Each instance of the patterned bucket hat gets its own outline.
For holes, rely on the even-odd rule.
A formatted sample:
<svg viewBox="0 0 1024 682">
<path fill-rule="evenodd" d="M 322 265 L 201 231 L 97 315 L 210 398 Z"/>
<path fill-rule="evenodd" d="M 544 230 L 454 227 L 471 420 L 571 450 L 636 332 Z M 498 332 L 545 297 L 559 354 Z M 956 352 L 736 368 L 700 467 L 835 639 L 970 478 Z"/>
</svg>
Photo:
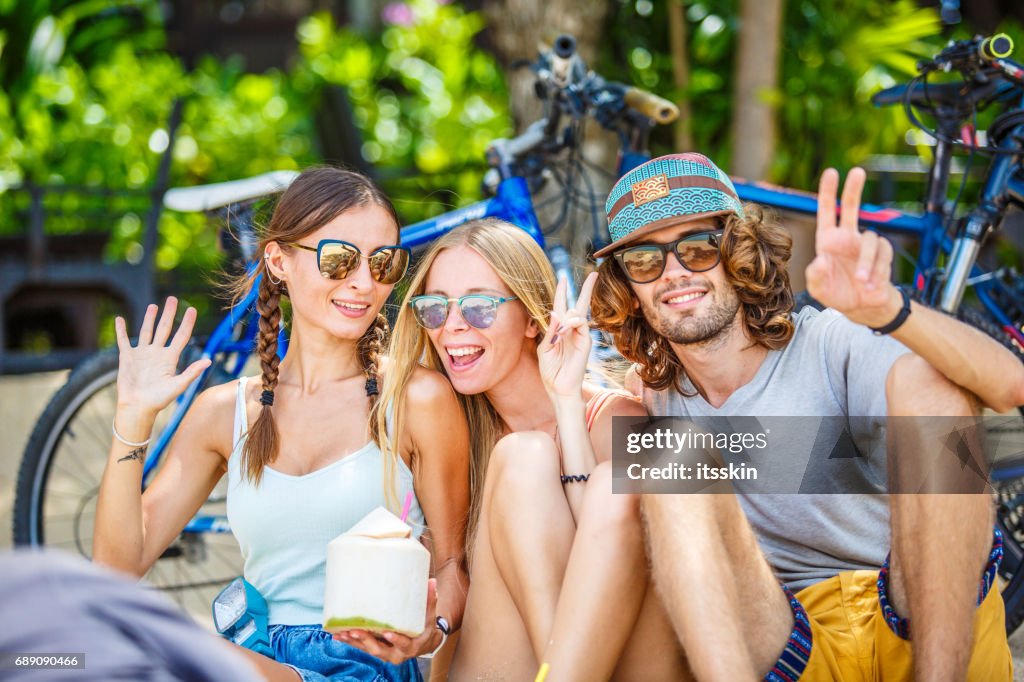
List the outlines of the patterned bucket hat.
<svg viewBox="0 0 1024 682">
<path fill-rule="evenodd" d="M 635 168 L 620 178 L 611 191 L 606 203 L 606 210 L 612 243 L 596 252 L 594 257 L 603 257 L 662 228 L 703 218 L 733 214 L 740 217 L 744 215 L 740 200 L 729 177 L 705 156 L 695 153 L 682 153 L 655 158 Z"/>
</svg>

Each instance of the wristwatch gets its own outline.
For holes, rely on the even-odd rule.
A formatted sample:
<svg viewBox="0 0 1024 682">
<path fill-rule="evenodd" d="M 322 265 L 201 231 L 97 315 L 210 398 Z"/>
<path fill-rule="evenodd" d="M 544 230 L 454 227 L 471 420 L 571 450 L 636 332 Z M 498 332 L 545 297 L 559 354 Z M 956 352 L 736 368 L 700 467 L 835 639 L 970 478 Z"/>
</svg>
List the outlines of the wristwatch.
<svg viewBox="0 0 1024 682">
<path fill-rule="evenodd" d="M 442 633 L 442 640 L 438 646 L 434 650 L 429 653 L 419 655 L 418 658 L 427 659 L 432 659 L 445 644 L 448 636 L 451 634 L 451 628 L 447 620 L 442 616 L 437 616 L 435 623 L 436 628 Z"/>
</svg>

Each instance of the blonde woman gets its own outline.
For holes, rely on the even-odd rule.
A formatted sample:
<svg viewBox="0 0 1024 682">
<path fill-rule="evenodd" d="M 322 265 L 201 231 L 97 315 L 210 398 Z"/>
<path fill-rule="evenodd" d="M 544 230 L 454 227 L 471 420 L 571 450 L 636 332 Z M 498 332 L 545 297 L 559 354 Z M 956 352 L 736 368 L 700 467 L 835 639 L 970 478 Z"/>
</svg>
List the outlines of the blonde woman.
<svg viewBox="0 0 1024 682">
<path fill-rule="evenodd" d="M 177 364 L 196 317 L 191 308 L 172 337 L 177 301 L 169 299 L 157 321 L 157 306 L 149 306 L 134 346 L 120 317 L 115 324 L 120 355 L 113 443 L 99 494 L 94 543 L 94 560 L 141 577 L 190 520 L 225 473 L 228 478 L 227 513 L 244 556 L 244 575 L 268 600 L 272 658 L 240 648 L 269 680 L 320 682 L 332 679 L 405 682 L 420 679 L 414 657 L 436 650 L 445 637 L 435 626 L 436 615 L 458 628 L 464 606 L 464 523 L 468 510 L 468 439 L 465 421 L 447 380 L 423 369 L 407 375 L 402 400 L 412 413 L 398 432 L 373 416 L 388 409 L 378 398 L 378 377 L 386 369 L 380 355 L 387 327 L 380 310 L 408 264 L 408 252 L 398 246 L 399 223 L 389 199 L 365 177 L 334 167 L 304 171 L 281 197 L 259 245 L 260 266 L 253 276 L 238 283 L 239 292 L 258 285 L 260 377 L 213 387 L 200 395 L 176 434 L 165 462 L 152 484 L 141 493 L 142 463 L 156 414 L 178 396 L 207 364 L 202 359 L 178 375 Z M 320 628 L 327 543 L 380 504 L 397 508 L 409 492 L 415 492 L 409 517 L 418 528 L 429 525 L 437 589 L 428 589 L 428 617 L 420 637 L 350 631 L 338 641 Z M 276 352 L 282 296 L 291 299 L 291 346 L 280 364 Z M 389 438 L 388 455 L 383 455 L 377 440 Z"/>
<path fill-rule="evenodd" d="M 421 363 L 446 375 L 457 392 L 471 430 L 471 586 L 463 626 L 451 669 L 451 679 L 533 679 L 540 662 L 557 652 L 548 650 L 549 641 L 558 641 L 558 655 L 585 661 L 576 667 L 577 679 L 607 679 L 614 674 L 652 679 L 678 679 L 682 664 L 668 622 L 647 586 L 642 537 L 627 506 L 636 500 L 611 494 L 610 460 L 612 416 L 645 415 L 641 404 L 622 393 L 583 383 L 590 343 L 586 317 L 593 277 L 584 282 L 578 304 L 570 309 L 543 251 L 526 233 L 505 221 L 487 219 L 466 223 L 436 242 L 422 259 L 397 319 L 389 355 L 392 361 L 381 399 L 394 402 L 397 429 L 415 413 L 400 397 Z M 646 650 L 661 646 L 668 655 L 644 656 L 631 644 L 642 640 Z"/>
</svg>

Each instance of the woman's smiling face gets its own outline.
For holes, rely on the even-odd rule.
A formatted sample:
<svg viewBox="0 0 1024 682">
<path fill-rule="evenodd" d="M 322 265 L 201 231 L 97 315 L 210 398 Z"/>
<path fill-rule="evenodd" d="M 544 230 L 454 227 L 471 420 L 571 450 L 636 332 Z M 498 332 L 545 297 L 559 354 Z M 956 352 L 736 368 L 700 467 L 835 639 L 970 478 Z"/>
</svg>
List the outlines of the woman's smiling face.
<svg viewBox="0 0 1024 682">
<path fill-rule="evenodd" d="M 486 392 L 503 381 L 520 362 L 524 354 L 535 355 L 538 328 L 519 301 L 509 301 L 498 306 L 493 324 L 483 330 L 467 324 L 456 304 L 450 303 L 447 319 L 439 328 L 426 331 L 455 390 L 462 394 L 471 395 Z M 507 298 L 515 295 L 482 256 L 469 246 L 459 245 L 440 252 L 432 263 L 425 281 L 425 294 L 457 299 L 468 294 L 478 294 Z"/>
<path fill-rule="evenodd" d="M 370 204 L 345 211 L 316 231 L 298 240 L 299 244 L 315 248 L 322 239 L 340 240 L 356 245 L 362 254 L 358 267 L 343 280 L 326 279 L 319 271 L 316 252 L 286 247 L 280 255 L 272 254 L 270 258 L 279 264 L 287 283 L 294 316 L 303 324 L 321 327 L 337 338 L 348 339 L 359 339 L 373 321 L 392 291 L 393 285 L 382 284 L 371 277 L 369 264 L 366 257 L 379 247 L 397 243 L 398 228 L 390 214 L 380 206 Z"/>
</svg>

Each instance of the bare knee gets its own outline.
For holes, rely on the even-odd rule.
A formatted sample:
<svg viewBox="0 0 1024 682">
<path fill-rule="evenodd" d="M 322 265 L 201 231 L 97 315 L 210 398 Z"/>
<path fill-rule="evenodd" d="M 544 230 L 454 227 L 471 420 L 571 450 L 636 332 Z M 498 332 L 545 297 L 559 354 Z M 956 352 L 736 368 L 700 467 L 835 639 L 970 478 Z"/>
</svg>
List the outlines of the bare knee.
<svg viewBox="0 0 1024 682">
<path fill-rule="evenodd" d="M 550 436 L 542 432 L 517 432 L 504 437 L 494 446 L 488 466 L 487 481 L 492 493 L 504 497 L 509 495 L 530 494 L 536 491 L 539 484 L 549 481 L 557 483 L 559 479 L 560 461 L 558 450 Z"/>
<path fill-rule="evenodd" d="M 977 400 L 972 394 L 949 380 L 924 359 L 910 352 L 899 357 L 892 365 L 886 379 L 886 391 L 888 415 L 952 416 L 977 414 L 980 410 Z"/>
</svg>

